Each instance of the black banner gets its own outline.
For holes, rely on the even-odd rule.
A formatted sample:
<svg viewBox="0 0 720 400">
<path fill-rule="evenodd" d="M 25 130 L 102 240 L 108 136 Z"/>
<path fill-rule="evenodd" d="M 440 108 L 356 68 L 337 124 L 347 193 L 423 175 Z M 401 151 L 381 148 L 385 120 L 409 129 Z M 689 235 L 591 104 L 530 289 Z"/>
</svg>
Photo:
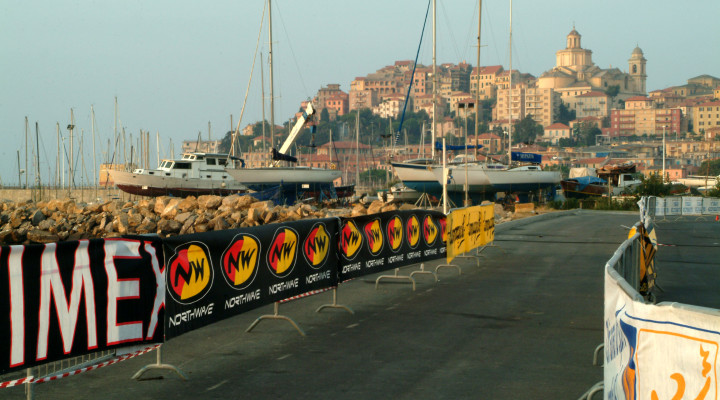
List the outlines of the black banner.
<svg viewBox="0 0 720 400">
<path fill-rule="evenodd" d="M 170 338 L 267 304 L 311 291 L 326 288 L 337 285 L 337 253 L 333 244 L 337 242 L 338 220 L 334 218 L 306 220 L 247 228 L 171 237 L 164 240 L 166 263 L 167 299 L 167 313 L 166 338 Z"/>
<path fill-rule="evenodd" d="M 60 242 L 41 245 L 11 246 L 0 247 L 0 313 L 3 317 L 0 326 L 0 373 L 6 372 L 108 349 L 143 343 L 158 343 L 163 341 L 164 301 L 165 289 L 160 240 L 155 238 L 134 238 L 130 239 L 100 239 Z"/>
<path fill-rule="evenodd" d="M 340 255 L 339 280 L 342 281 L 390 269 L 445 257 L 446 252 L 445 215 L 439 212 L 420 210 L 393 211 L 365 216 L 349 218 L 343 218 L 338 247 Z"/>
</svg>

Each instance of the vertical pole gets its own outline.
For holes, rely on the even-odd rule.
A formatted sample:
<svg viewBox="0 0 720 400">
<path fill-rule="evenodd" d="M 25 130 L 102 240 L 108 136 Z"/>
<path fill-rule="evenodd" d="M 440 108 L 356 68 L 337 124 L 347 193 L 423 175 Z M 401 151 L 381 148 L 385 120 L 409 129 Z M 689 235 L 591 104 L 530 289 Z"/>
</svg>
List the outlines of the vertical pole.
<svg viewBox="0 0 720 400">
<path fill-rule="evenodd" d="M 436 63 L 436 0 L 433 0 L 433 15 L 432 19 L 433 23 L 433 48 L 432 53 L 433 71 L 432 69 L 433 79 L 432 81 L 433 85 L 433 97 L 432 101 L 433 109 L 432 121 L 431 134 L 431 156 L 434 160 L 435 154 L 435 147 L 436 111 L 437 80 Z"/>
<path fill-rule="evenodd" d="M 443 213 L 447 215 L 448 210 L 447 203 L 447 176 L 448 172 L 446 164 L 446 138 L 444 137 L 442 138 L 443 144 L 442 160 L 443 170 L 442 176 L 443 182 L 442 181 L 443 192 Z"/>
<path fill-rule="evenodd" d="M 481 69 L 480 60 L 481 38 L 481 26 L 482 4 L 482 0 L 479 0 L 478 24 L 477 47 L 478 47 L 477 54 L 477 84 L 475 100 L 475 138 L 476 142 L 475 152 L 475 156 L 476 162 L 478 159 L 478 146 L 479 125 L 479 121 L 481 117 L 480 92 L 480 83 Z"/>
<path fill-rule="evenodd" d="M 39 151 L 39 132 L 38 123 L 36 120 L 36 164 L 37 162 L 36 169 L 36 181 L 38 193 L 38 196 L 37 201 L 40 201 L 42 197 L 41 192 L 40 164 Z"/>
<path fill-rule="evenodd" d="M 271 6 L 271 0 L 268 0 L 268 7 L 269 29 L 269 68 L 270 108 L 270 132 L 271 142 L 275 140 L 274 130 L 275 126 L 274 121 L 274 98 L 273 75 L 273 49 L 272 27 Z"/>
<path fill-rule="evenodd" d="M 262 60 L 260 64 L 261 68 L 261 87 L 262 109 L 262 155 L 260 159 L 261 164 L 262 168 L 266 166 L 266 157 L 267 153 L 266 146 L 266 130 L 265 103 L 264 80 L 264 71 L 263 64 Z M 261 61 L 263 58 L 261 52 Z"/>
<path fill-rule="evenodd" d="M 60 131 L 59 124 L 60 123 L 56 122 L 56 137 L 57 145 L 56 168 L 56 182 L 55 180 L 56 198 L 58 194 L 58 189 L 60 186 L 62 174 L 61 173 L 61 167 L 60 169 L 62 163 L 61 158 L 61 154 Z"/>
<path fill-rule="evenodd" d="M 18 186 L 21 187 L 22 187 L 22 173 L 20 161 L 20 152 L 18 149 L 17 154 L 18 173 Z"/>
<path fill-rule="evenodd" d="M 465 137 L 465 192 L 465 207 L 468 207 L 470 205 L 469 200 L 469 191 L 468 168 L 468 142 L 467 119 L 467 104 L 466 102 L 465 111 L 464 123 Z"/>
<path fill-rule="evenodd" d="M 27 190 L 28 186 L 28 174 L 29 176 L 28 167 L 28 132 L 29 128 L 28 123 L 28 119 L 26 115 L 25 120 L 25 175 L 26 173 L 25 180 L 25 187 Z"/>
<path fill-rule="evenodd" d="M 665 175 L 666 155 L 666 144 L 665 139 L 666 141 L 665 132 L 665 126 L 663 126 L 663 136 L 662 157 L 662 181 L 664 185 L 665 179 Z"/>
<path fill-rule="evenodd" d="M 156 131 L 156 145 L 157 163 L 158 168 L 160 164 L 160 146 L 159 131 Z"/>
<path fill-rule="evenodd" d="M 359 159 L 359 113 L 360 109 L 356 110 L 356 185 L 358 188 L 360 184 Z"/>
<path fill-rule="evenodd" d="M 95 120 L 94 109 L 91 104 L 91 120 L 92 134 L 93 156 L 93 172 L 94 176 L 93 181 L 95 189 L 95 201 L 98 197 L 98 177 L 97 168 L 96 151 L 95 128 Z"/>
<path fill-rule="evenodd" d="M 508 167 L 510 167 L 512 159 L 511 155 L 512 141 L 512 73 L 513 75 L 512 68 L 512 0 L 510 0 L 510 17 L 509 40 L 509 75 L 508 100 L 509 104 L 508 106 L 509 110 L 508 123 Z"/>
</svg>

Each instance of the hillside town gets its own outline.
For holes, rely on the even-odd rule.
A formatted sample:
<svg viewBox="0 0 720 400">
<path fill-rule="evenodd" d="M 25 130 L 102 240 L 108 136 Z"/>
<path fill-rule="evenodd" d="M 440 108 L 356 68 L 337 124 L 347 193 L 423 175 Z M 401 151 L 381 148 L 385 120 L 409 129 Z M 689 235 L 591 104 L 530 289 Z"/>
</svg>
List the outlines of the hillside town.
<svg viewBox="0 0 720 400">
<path fill-rule="evenodd" d="M 447 138 L 450 143 L 483 146 L 475 155 L 479 159 L 503 160 L 508 151 L 508 132 L 512 123 L 513 150 L 541 154 L 544 168 L 599 167 L 632 161 L 645 176 L 664 173 L 664 180 L 668 182 L 704 173 L 698 169 L 702 161 L 719 158 L 720 148 L 720 78 L 708 75 L 687 78 L 685 84 L 648 90 L 646 83 L 649 69 L 642 49 L 636 46 L 628 55 L 627 71 L 617 67 L 601 68 L 593 60 L 593 51 L 582 47 L 580 34 L 574 27 L 566 38 L 565 48 L 556 51 L 556 66 L 538 76 L 497 65 L 475 67 L 467 63 L 437 65 L 437 69 L 405 60 L 397 61 L 365 76 L 355 77 L 345 92 L 342 84 L 332 83 L 320 88 L 312 101 L 319 120 L 319 135 L 303 133 L 302 145 L 292 150 L 302 164 L 311 167 L 336 167 L 343 172 L 343 183 L 356 183 L 358 172 L 369 178 L 371 170 L 381 170 L 377 176 L 394 174 L 388 160 L 402 161 L 431 153 L 431 131 L 438 138 Z M 283 142 L 293 124 L 292 120 L 274 127 L 259 122 L 246 125 L 239 133 L 241 155 L 249 167 L 266 166 L 269 149 Z M 184 141 L 183 150 L 215 152 L 229 150 L 229 131 L 225 141 Z M 404 125 L 402 134 L 397 132 L 400 120 L 411 115 L 424 124 Z M 355 113 L 360 113 L 360 128 L 355 126 Z M 307 101 L 299 104 L 300 111 L 306 107 Z"/>
</svg>

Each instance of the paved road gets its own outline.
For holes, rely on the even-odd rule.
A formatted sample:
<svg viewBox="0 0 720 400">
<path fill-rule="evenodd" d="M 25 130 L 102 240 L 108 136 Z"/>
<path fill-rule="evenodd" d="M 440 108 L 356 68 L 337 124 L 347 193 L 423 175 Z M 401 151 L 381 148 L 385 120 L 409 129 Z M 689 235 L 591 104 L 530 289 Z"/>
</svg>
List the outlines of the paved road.
<svg viewBox="0 0 720 400">
<path fill-rule="evenodd" d="M 560 213 L 553 218 L 536 217 L 497 226 L 496 243 L 500 248 L 489 248 L 479 267 L 472 261 L 462 261 L 462 274 L 443 268 L 436 284 L 430 276 L 419 276 L 417 290 L 413 292 L 408 284 L 382 284 L 376 291 L 373 276 L 343 284 L 338 291 L 338 302 L 354 308 L 354 315 L 341 311 L 313 312 L 320 305 L 331 301 L 330 292 L 280 306 L 281 313 L 293 317 L 308 334 L 302 338 L 287 322 L 263 321 L 250 334 L 244 331 L 258 315 L 272 313 L 271 305 L 195 331 L 168 342 L 163 349 L 164 361 L 185 370 L 190 379 L 184 382 L 170 372 L 151 372 L 141 382 L 129 379 L 141 366 L 154 362 L 155 352 L 106 368 L 35 387 L 36 399 L 235 399 L 559 399 L 575 399 L 602 378 L 602 369 L 591 365 L 593 349 L 603 341 L 603 267 L 627 234 L 626 228 L 638 220 L 637 213 L 583 212 Z M 24 398 L 22 387 L 3 390 L 3 398 Z"/>
</svg>

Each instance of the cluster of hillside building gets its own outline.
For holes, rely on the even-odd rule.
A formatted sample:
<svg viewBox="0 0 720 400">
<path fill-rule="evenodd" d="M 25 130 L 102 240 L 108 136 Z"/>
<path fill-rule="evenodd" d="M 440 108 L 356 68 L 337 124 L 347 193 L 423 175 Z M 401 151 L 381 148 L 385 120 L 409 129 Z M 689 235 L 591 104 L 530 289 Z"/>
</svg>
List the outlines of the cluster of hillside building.
<svg viewBox="0 0 720 400">
<path fill-rule="evenodd" d="M 677 167 L 677 174 L 693 173 L 702 160 L 717 157 L 719 150 L 713 141 L 720 131 L 720 79 L 705 74 L 687 80 L 687 84 L 646 92 L 647 62 L 641 49 L 636 46 L 629 56 L 627 73 L 616 67 L 602 68 L 593 63 L 591 50 L 582 48 L 580 34 L 573 28 L 566 38 L 566 48 L 556 51 L 556 66 L 537 77 L 515 70 L 509 71 L 499 65 L 474 67 L 466 63 L 437 65 L 435 75 L 432 67 L 417 65 L 412 61 L 398 61 L 363 77 L 355 77 L 348 92 L 343 91 L 340 84 L 330 84 L 320 89 L 312 102 L 319 114 L 325 109 L 330 120 L 357 109 L 369 109 L 380 117 L 397 119 L 402 112 L 409 86 L 412 81 L 407 108 L 416 112 L 423 110 L 432 118 L 435 112 L 435 131 L 438 136 L 463 136 L 462 127 L 457 126 L 451 116 L 462 117 L 476 112 L 476 100 L 495 99 L 489 128 L 491 132 L 507 131 L 509 126 L 529 116 L 545 130 L 530 150 L 545 154 L 544 162 L 587 166 L 620 161 L 632 161 L 644 166 L 646 170 L 661 169 L 657 160 L 662 156 L 661 137 L 667 136 L 665 151 L 667 175 Z M 328 145 L 318 147 L 316 153 L 300 157 L 307 165 L 319 167 L 335 164 L 346 170 L 381 168 L 388 169 L 386 151 L 361 144 L 357 151 L 354 142 L 339 141 L 330 149 Z M 561 139 L 572 139 L 578 124 L 595 124 L 602 131 L 596 148 L 576 149 L 562 149 L 558 147 Z M 482 143 L 484 156 L 506 152 L 507 139 L 494 133 L 484 133 L 475 137 L 470 134 L 469 144 Z M 404 146 L 397 158 L 412 158 L 431 151 L 416 145 Z M 569 110 L 574 110 L 576 118 L 568 124 L 557 122 L 561 103 Z M 265 156 L 250 148 L 245 157 L 249 164 L 261 163 Z M 642 144 L 625 144 L 633 137 L 645 137 Z M 686 139 L 688 132 L 703 136 L 704 141 Z M 242 132 L 252 135 L 252 125 Z"/>
</svg>

